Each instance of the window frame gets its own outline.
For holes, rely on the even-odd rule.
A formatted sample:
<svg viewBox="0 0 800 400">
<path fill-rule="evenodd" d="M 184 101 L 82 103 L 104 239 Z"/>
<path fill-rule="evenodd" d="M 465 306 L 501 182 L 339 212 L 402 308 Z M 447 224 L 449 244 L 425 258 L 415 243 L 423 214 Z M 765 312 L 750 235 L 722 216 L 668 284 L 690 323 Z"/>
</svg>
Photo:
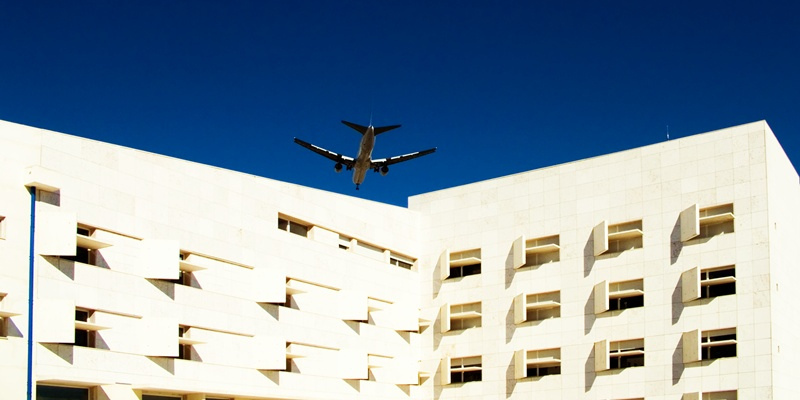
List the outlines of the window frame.
<svg viewBox="0 0 800 400">
<path fill-rule="evenodd" d="M 448 368 L 446 372 L 448 376 L 448 378 L 445 384 L 463 384 L 471 382 L 482 382 L 482 356 L 467 356 L 469 357 L 448 358 L 446 364 Z"/>
</svg>

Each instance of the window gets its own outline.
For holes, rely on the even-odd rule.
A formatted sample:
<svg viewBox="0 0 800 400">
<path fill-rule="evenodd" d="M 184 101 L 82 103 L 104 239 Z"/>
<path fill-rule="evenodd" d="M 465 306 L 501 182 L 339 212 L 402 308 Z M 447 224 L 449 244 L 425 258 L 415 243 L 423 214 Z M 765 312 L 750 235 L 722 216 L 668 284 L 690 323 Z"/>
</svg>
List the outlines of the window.
<svg viewBox="0 0 800 400">
<path fill-rule="evenodd" d="M 20 315 L 21 314 L 7 309 L 3 301 L 7 294 L 5 293 L 0 293 L 0 337 L 8 337 L 8 326 L 9 322 L 8 318 Z"/>
<path fill-rule="evenodd" d="M 547 319 L 560 317 L 560 291 L 546 293 L 528 294 L 523 293 L 515 297 L 514 302 L 515 323 L 518 324 L 528 321 L 538 321 Z"/>
<path fill-rule="evenodd" d="M 481 273 L 481 250 L 479 249 L 457 252 L 449 254 L 449 278 L 456 278 L 479 274 Z"/>
<path fill-rule="evenodd" d="M 98 255 L 97 250 L 111 246 L 111 244 L 97 239 L 93 237 L 95 233 L 95 229 L 84 225 L 78 225 L 76 232 L 77 236 L 76 241 L 76 256 L 63 256 L 63 258 L 77 262 L 90 265 L 98 266 Z"/>
<path fill-rule="evenodd" d="M 685 393 L 683 396 L 683 400 L 737 400 L 738 395 L 736 390 L 732 390 L 728 391 L 704 392 Z"/>
<path fill-rule="evenodd" d="M 622 369 L 632 367 L 644 366 L 644 339 L 634 339 L 632 340 L 609 342 L 605 340 L 595 343 L 595 371 L 602 371 L 612 369 Z"/>
<path fill-rule="evenodd" d="M 613 342 L 610 345 L 609 358 L 610 356 L 610 369 L 620 369 L 624 368 L 644 366 L 644 339 L 632 340 Z"/>
<path fill-rule="evenodd" d="M 182 400 L 183 398 L 182 396 L 168 395 L 161 395 L 143 394 L 142 396 L 142 400 Z"/>
<path fill-rule="evenodd" d="M 719 296 L 735 294 L 736 290 L 735 267 L 733 266 L 724 267 L 702 270 L 700 279 L 701 287 L 701 298 L 710 298 Z"/>
<path fill-rule="evenodd" d="M 296 221 L 283 218 L 279 216 L 278 219 L 278 229 L 292 233 L 300 236 L 307 237 L 310 226 Z"/>
<path fill-rule="evenodd" d="M 410 270 L 413 266 L 415 261 L 407 257 L 394 253 L 390 253 L 389 260 L 390 264 L 403 268 Z"/>
<path fill-rule="evenodd" d="M 643 300 L 644 296 L 643 285 L 643 279 L 613 283 L 609 285 L 609 311 L 622 310 L 630 308 L 643 307 Z"/>
<path fill-rule="evenodd" d="M 608 226 L 608 244 L 610 253 L 621 252 L 623 251 L 642 247 L 642 220 Z"/>
<path fill-rule="evenodd" d="M 529 377 L 540 377 L 550 375 L 557 375 L 561 373 L 561 352 L 558 347 L 553 349 L 531 350 L 527 351 L 523 350 L 519 350 L 515 352 L 515 377 L 518 379 Z"/>
<path fill-rule="evenodd" d="M 181 251 L 179 254 L 179 278 L 174 280 L 168 280 L 173 283 L 188 286 L 193 286 L 194 278 L 194 272 L 208 269 L 205 267 L 197 264 L 193 262 L 191 252 Z"/>
<path fill-rule="evenodd" d="M 36 400 L 89 400 L 89 388 L 77 388 L 53 386 L 37 385 L 36 388 Z"/>
<path fill-rule="evenodd" d="M 470 328 L 481 327 L 482 320 L 481 307 L 481 302 L 467 304 L 453 305 L 446 304 L 442 306 L 442 322 L 441 327 L 442 333 L 450 331 L 464 330 Z"/>
<path fill-rule="evenodd" d="M 95 330 L 89 329 L 88 322 L 94 311 L 83 309 L 76 309 L 75 314 L 75 340 L 74 345 L 84 347 L 96 347 L 96 337 Z"/>
<path fill-rule="evenodd" d="M 339 240 L 338 245 L 339 249 L 346 250 L 346 251 L 350 249 L 352 244 L 353 239 L 343 235 L 339 234 Z"/>
<path fill-rule="evenodd" d="M 476 356 L 474 357 L 454 358 L 450 360 L 449 383 L 462 383 L 480 381 L 482 380 L 482 373 L 481 356 Z"/>
<path fill-rule="evenodd" d="M 192 347 L 193 345 L 206 343 L 202 341 L 196 340 L 191 338 L 190 329 L 192 329 L 188 326 L 180 325 L 178 329 L 178 333 L 179 353 L 177 358 L 185 360 L 197 360 L 197 357 Z"/>
<path fill-rule="evenodd" d="M 4 216 L 0 216 L 0 239 L 5 239 L 5 218 Z"/>
<path fill-rule="evenodd" d="M 697 238 L 709 238 L 717 235 L 734 232 L 734 222 L 733 203 L 704 208 L 700 209 L 696 203 L 680 213 L 681 241 L 688 241 Z"/>
<path fill-rule="evenodd" d="M 610 283 L 604 281 L 597 284 L 594 289 L 595 315 L 607 311 L 622 310 L 630 308 L 642 307 L 644 305 L 643 300 L 644 296 L 643 283 L 643 279 Z"/>
<path fill-rule="evenodd" d="M 727 328 L 723 329 L 704 331 L 695 330 L 683 333 L 683 359 L 684 363 L 696 362 L 702 360 L 711 360 L 719 358 L 733 357 L 737 357 L 737 351 L 736 328 Z"/>
<path fill-rule="evenodd" d="M 733 204 L 726 204 L 724 205 L 700 209 L 698 214 L 700 227 L 699 238 L 705 238 L 727 233 L 732 233 L 734 230 L 734 223 Z"/>
<path fill-rule="evenodd" d="M 702 360 L 708 360 L 729 357 L 736 357 L 737 353 L 736 342 L 736 328 L 729 328 L 712 331 L 704 331 L 701 338 Z"/>
<path fill-rule="evenodd" d="M 738 397 L 736 389 L 731 391 L 709 392 L 702 393 L 702 400 L 737 400 Z"/>
<path fill-rule="evenodd" d="M 682 289 L 682 298 L 683 302 L 687 302 L 701 298 L 712 298 L 720 296 L 736 294 L 736 288 L 735 265 L 700 269 L 696 267 L 684 272 L 681 277 Z"/>
<path fill-rule="evenodd" d="M 594 255 L 598 256 L 605 253 L 617 253 L 643 247 L 642 219 L 613 225 L 609 225 L 604 221 L 595 227 L 593 231 L 594 249 Z"/>
<path fill-rule="evenodd" d="M 512 245 L 514 269 L 519 268 L 536 266 L 552 262 L 556 262 L 560 260 L 560 239 L 559 235 L 537 238 L 526 240 L 524 236 L 519 237 Z"/>
</svg>

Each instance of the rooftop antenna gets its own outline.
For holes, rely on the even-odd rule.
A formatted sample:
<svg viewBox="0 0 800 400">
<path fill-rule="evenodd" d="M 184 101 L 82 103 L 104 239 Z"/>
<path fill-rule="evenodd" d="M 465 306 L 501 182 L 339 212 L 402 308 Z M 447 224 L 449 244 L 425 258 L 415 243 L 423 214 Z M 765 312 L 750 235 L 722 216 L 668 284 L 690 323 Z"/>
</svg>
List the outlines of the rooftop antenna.
<svg viewBox="0 0 800 400">
<path fill-rule="evenodd" d="M 668 142 L 670 140 L 669 131 L 669 125 L 666 125 L 666 138 Z"/>
</svg>

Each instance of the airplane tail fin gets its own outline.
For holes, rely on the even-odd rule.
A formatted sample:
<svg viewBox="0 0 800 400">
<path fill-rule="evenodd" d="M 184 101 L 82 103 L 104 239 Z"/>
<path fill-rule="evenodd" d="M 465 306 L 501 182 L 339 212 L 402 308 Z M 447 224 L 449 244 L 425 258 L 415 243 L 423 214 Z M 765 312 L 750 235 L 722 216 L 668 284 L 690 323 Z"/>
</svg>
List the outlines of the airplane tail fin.
<svg viewBox="0 0 800 400">
<path fill-rule="evenodd" d="M 341 122 L 351 128 L 359 132 L 363 135 L 366 133 L 369 128 L 367 127 L 350 122 L 342 120 Z M 374 127 L 374 133 L 376 136 L 387 131 L 401 127 L 401 125 L 393 125 L 389 126 L 379 127 Z"/>
</svg>

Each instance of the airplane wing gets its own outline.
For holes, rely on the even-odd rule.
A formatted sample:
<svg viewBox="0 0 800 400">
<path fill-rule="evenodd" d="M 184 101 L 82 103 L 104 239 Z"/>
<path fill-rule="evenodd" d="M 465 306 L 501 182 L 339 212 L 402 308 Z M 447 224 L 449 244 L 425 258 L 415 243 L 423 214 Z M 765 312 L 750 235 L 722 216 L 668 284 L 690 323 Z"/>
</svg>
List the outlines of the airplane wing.
<svg viewBox="0 0 800 400">
<path fill-rule="evenodd" d="M 306 148 L 331 160 L 335 162 L 340 163 L 344 165 L 349 169 L 353 168 L 354 163 L 354 159 L 351 157 L 345 156 L 325 149 L 294 137 L 294 142 Z"/>
<path fill-rule="evenodd" d="M 425 150 L 416 152 L 382 159 L 378 159 L 372 160 L 371 165 L 371 169 L 377 169 L 382 167 L 391 165 L 416 158 L 436 152 L 436 148 L 432 148 Z"/>
</svg>

